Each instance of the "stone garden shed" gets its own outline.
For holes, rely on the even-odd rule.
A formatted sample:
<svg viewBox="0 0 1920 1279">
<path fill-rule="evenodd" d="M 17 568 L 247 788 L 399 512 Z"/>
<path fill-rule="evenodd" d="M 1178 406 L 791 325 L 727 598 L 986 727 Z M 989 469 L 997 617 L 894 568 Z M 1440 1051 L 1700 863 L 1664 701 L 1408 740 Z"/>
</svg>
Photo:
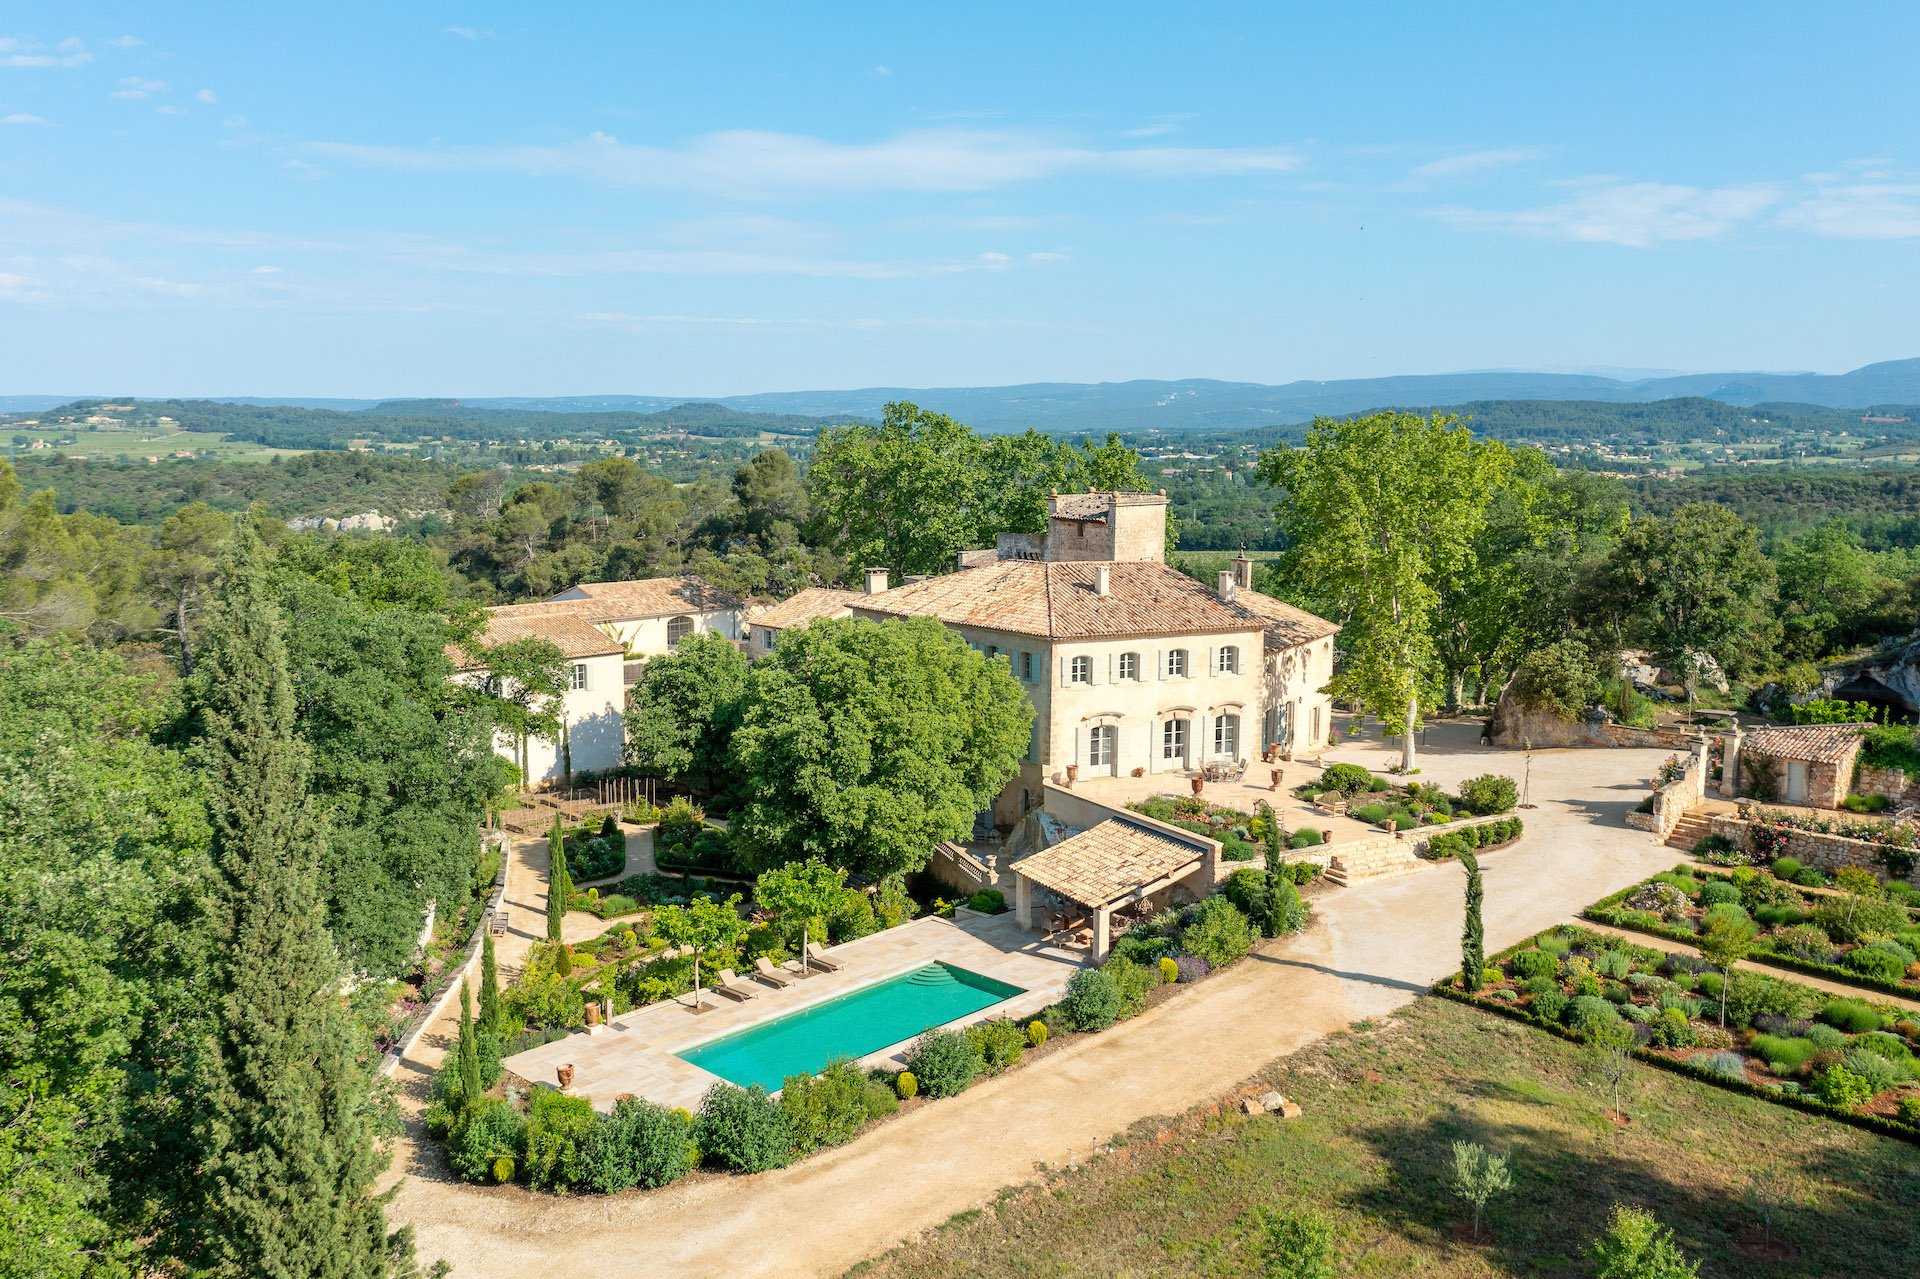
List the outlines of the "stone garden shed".
<svg viewBox="0 0 1920 1279">
<path fill-rule="evenodd" d="M 1738 739 L 1737 755 L 1728 761 L 1729 783 L 1727 793 L 1792 804 L 1838 809 L 1851 790 L 1857 757 L 1862 747 L 1865 724 L 1789 725 L 1764 728 Z"/>
</svg>

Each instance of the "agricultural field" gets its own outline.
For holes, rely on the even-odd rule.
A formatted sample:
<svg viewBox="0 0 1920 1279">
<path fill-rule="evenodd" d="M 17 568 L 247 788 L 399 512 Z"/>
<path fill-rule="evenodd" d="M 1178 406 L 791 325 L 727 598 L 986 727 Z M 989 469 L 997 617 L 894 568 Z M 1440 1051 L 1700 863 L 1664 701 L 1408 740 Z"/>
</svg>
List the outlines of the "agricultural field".
<svg viewBox="0 0 1920 1279">
<path fill-rule="evenodd" d="M 7 456 L 17 458 L 67 457 L 95 461 L 161 461 L 179 457 L 206 458 L 229 461 L 261 461 L 275 455 L 290 455 L 303 450 L 276 448 L 211 432 L 185 430 L 175 418 L 134 412 L 133 406 L 100 405 L 83 413 L 59 411 L 42 414 L 20 414 L 0 416 L 0 440 L 6 444 Z"/>
</svg>

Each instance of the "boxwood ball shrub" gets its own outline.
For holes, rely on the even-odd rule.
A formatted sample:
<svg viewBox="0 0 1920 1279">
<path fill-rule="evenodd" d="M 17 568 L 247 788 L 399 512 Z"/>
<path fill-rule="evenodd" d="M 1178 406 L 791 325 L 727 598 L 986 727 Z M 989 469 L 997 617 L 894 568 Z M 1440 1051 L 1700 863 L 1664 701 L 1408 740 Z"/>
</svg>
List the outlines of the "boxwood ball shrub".
<svg viewBox="0 0 1920 1279">
<path fill-rule="evenodd" d="M 1049 1029 L 1045 1022 L 1039 1019 L 1035 1019 L 1026 1026 L 1026 1032 L 1029 1043 L 1036 1048 L 1043 1046 L 1047 1041 L 1050 1034 Z"/>
<path fill-rule="evenodd" d="M 612 1193 L 632 1187 L 656 1188 L 676 1181 L 690 1172 L 692 1125 L 685 1112 L 673 1110 L 637 1098 L 626 1097 L 616 1102 L 613 1112 L 597 1121 L 587 1153 L 587 1181 L 597 1192 Z"/>
<path fill-rule="evenodd" d="M 1543 1018 L 1552 1021 L 1561 1021 L 1569 1002 L 1567 996 L 1558 989 L 1538 993 L 1533 998 L 1532 1005 L 1533 1011 Z"/>
<path fill-rule="evenodd" d="M 1157 962 L 1161 981 L 1166 984 L 1171 984 L 1177 982 L 1180 976 L 1178 963 L 1173 957 L 1164 956 Z"/>
<path fill-rule="evenodd" d="M 704 1156 L 723 1169 L 747 1174 L 784 1166 L 792 1159 L 792 1138 L 788 1118 L 782 1109 L 758 1083 L 744 1089 L 730 1084 L 717 1084 L 704 1096 L 694 1136 Z"/>
<path fill-rule="evenodd" d="M 905 1100 L 913 1099 L 918 1093 L 918 1082 L 911 1070 L 903 1070 L 896 1076 L 895 1089 L 900 1099 Z"/>
<path fill-rule="evenodd" d="M 1060 1004 L 1061 1011 L 1073 1029 L 1085 1032 L 1099 1031 L 1111 1026 L 1120 1014 L 1121 998 L 1111 976 L 1102 970 L 1081 970 L 1070 979 Z"/>
<path fill-rule="evenodd" d="M 1711 880 L 1701 884 L 1699 891 L 1699 897 L 1701 905 L 1709 907 L 1725 903 L 1740 903 L 1743 897 L 1739 889 L 1729 881 Z"/>
<path fill-rule="evenodd" d="M 1557 958 L 1538 949 L 1528 949 L 1515 955 L 1511 961 L 1511 967 L 1515 977 L 1524 980 L 1540 977 L 1553 977 L 1558 973 L 1559 965 Z"/>
<path fill-rule="evenodd" d="M 955 1096 L 969 1088 L 984 1067 L 965 1034 L 957 1031 L 934 1029 L 924 1033 L 910 1048 L 907 1058 L 908 1068 L 918 1081 L 920 1090 L 931 1099 Z"/>
<path fill-rule="evenodd" d="M 463 1125 L 452 1136 L 448 1144 L 449 1163 L 457 1175 L 468 1181 L 481 1182 L 494 1179 L 494 1166 L 503 1157 L 511 1163 L 525 1150 L 526 1121 L 511 1103 L 499 1098 L 487 1098 L 482 1100 Z"/>
<path fill-rule="evenodd" d="M 1365 767 L 1353 764 L 1337 763 L 1326 767 L 1319 780 L 1324 788 L 1336 790 L 1349 797 L 1374 789 L 1375 778 Z"/>
</svg>

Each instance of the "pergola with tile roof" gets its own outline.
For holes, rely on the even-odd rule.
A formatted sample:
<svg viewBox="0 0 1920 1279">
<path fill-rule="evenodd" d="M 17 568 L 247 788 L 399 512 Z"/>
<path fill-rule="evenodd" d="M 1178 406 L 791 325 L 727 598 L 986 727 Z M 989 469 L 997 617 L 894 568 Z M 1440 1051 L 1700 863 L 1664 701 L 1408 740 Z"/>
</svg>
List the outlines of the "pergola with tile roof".
<svg viewBox="0 0 1920 1279">
<path fill-rule="evenodd" d="M 1111 914 L 1114 909 L 1146 898 L 1205 868 L 1218 846 L 1213 840 L 1118 815 L 1012 864 L 1015 881 L 1015 907 L 1020 926 L 1031 929 L 1033 888 L 1037 885 L 1094 912 L 1092 958 L 1098 963 L 1109 951 Z"/>
</svg>

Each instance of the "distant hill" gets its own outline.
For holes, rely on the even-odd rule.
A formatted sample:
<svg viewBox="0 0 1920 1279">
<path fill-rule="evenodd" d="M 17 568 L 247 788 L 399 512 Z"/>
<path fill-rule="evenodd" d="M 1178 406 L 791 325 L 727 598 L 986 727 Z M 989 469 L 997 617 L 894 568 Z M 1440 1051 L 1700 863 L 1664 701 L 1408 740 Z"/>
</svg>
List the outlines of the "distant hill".
<svg viewBox="0 0 1920 1279">
<path fill-rule="evenodd" d="M 1688 396 L 1740 407 L 1787 403 L 1841 410 L 1920 402 L 1920 358 L 1871 364 L 1844 374 L 1724 372 L 1623 379 L 1593 374 L 1486 371 L 1327 381 L 1300 381 L 1279 385 L 1201 379 L 933 388 L 890 387 L 761 393 L 689 404 L 684 397 L 623 395 L 405 400 L 229 399 L 219 402 L 269 409 L 316 409 L 410 417 L 504 413 L 530 424 L 541 414 L 653 415 L 699 408 L 707 413 L 766 414 L 795 419 L 877 418 L 888 401 L 903 399 L 949 414 L 983 431 L 1229 430 L 1305 422 L 1317 414 L 1340 415 L 1384 407 L 1424 407 L 1502 401 L 1576 401 L 1644 405 Z M 67 402 L 59 396 L 0 396 L 0 411 L 38 412 Z"/>
</svg>

